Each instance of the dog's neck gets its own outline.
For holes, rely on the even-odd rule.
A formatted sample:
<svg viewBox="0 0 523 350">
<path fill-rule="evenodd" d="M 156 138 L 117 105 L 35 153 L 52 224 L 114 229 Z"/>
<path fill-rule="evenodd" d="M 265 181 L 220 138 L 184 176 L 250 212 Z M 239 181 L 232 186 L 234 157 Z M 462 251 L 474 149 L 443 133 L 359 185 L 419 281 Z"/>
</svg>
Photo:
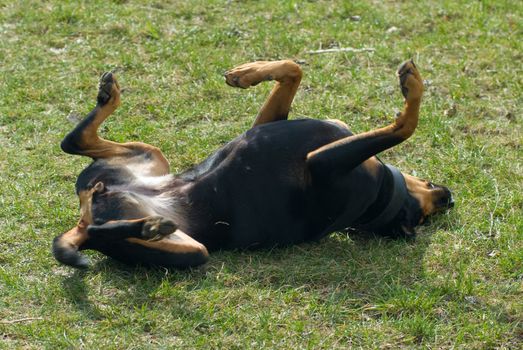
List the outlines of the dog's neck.
<svg viewBox="0 0 523 350">
<path fill-rule="evenodd" d="M 376 199 L 368 208 L 362 216 L 358 220 L 357 227 L 365 231 L 370 231 L 383 227 L 394 219 L 403 206 L 407 198 L 408 193 L 404 177 L 398 169 L 393 166 L 385 163 L 383 167 L 384 174 L 381 186 Z"/>
</svg>

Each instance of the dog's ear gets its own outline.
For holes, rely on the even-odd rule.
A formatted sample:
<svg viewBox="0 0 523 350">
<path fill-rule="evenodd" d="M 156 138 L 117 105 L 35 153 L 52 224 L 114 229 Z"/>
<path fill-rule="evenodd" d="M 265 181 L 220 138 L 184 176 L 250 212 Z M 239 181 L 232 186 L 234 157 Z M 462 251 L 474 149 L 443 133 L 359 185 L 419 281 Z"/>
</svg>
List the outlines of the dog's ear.
<svg viewBox="0 0 523 350">
<path fill-rule="evenodd" d="M 92 190 L 96 193 L 101 193 L 105 192 L 105 186 L 103 182 L 99 181 L 94 186 Z"/>
</svg>

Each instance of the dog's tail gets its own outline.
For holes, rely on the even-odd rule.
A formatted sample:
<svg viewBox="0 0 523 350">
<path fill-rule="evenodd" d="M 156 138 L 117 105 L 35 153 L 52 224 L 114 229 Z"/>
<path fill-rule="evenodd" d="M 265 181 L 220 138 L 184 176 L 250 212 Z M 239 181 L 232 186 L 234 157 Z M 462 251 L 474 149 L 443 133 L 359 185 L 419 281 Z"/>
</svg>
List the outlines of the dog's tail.
<svg viewBox="0 0 523 350">
<path fill-rule="evenodd" d="M 89 264 L 88 259 L 79 252 L 79 248 L 83 242 L 87 239 L 87 235 L 82 229 L 77 226 L 69 231 L 54 238 L 52 246 L 52 251 L 55 258 L 62 263 L 77 268 L 87 268 Z"/>
</svg>

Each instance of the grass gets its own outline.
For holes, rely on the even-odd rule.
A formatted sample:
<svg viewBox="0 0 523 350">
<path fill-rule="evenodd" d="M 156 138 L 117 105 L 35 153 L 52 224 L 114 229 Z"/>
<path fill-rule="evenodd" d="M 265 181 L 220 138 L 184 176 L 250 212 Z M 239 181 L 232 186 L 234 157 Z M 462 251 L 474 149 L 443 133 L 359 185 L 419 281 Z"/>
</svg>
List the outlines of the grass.
<svg viewBox="0 0 523 350">
<path fill-rule="evenodd" d="M 278 349 L 413 348 L 520 349 L 523 336 L 523 224 L 522 111 L 523 5 L 512 1 L 369 2 L 361 1 L 88 1 L 0 1 L 0 333 L 0 348 L 103 348 L 112 349 L 169 348 Z M 205 267 L 187 271 L 127 268 L 98 254 L 89 254 L 94 267 L 84 273 L 58 265 L 50 253 L 51 238 L 71 227 L 79 217 L 73 182 L 88 160 L 63 154 L 57 145 L 73 126 L 72 122 L 94 105 L 98 75 L 117 67 L 121 84 L 127 88 L 121 109 L 103 126 L 105 136 L 116 141 L 141 140 L 161 147 L 177 172 L 199 161 L 223 143 L 247 129 L 270 88 L 268 84 L 244 91 L 226 88 L 221 73 L 235 65 L 252 60 L 290 58 L 302 61 L 305 77 L 295 101 L 293 116 L 342 119 L 357 133 L 388 123 L 402 102 L 394 72 L 400 62 L 413 56 L 427 82 L 419 130 L 408 142 L 382 154 L 383 158 L 407 171 L 451 187 L 457 201 L 455 209 L 422 228 L 415 244 L 338 233 L 319 243 L 261 252 L 226 252 L 215 254 Z M 375 47 L 374 53 L 308 55 L 307 50 L 334 47 Z"/>
</svg>

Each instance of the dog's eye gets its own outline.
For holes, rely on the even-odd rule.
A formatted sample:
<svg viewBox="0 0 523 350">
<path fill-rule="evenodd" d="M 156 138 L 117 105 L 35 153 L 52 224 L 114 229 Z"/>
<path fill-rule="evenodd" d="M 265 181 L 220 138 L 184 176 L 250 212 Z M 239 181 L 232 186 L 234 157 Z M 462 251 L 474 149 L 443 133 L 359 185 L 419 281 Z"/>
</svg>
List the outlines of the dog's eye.
<svg viewBox="0 0 523 350">
<path fill-rule="evenodd" d="M 435 188 L 434 184 L 430 182 L 427 183 L 428 188 L 433 189 Z"/>
</svg>

